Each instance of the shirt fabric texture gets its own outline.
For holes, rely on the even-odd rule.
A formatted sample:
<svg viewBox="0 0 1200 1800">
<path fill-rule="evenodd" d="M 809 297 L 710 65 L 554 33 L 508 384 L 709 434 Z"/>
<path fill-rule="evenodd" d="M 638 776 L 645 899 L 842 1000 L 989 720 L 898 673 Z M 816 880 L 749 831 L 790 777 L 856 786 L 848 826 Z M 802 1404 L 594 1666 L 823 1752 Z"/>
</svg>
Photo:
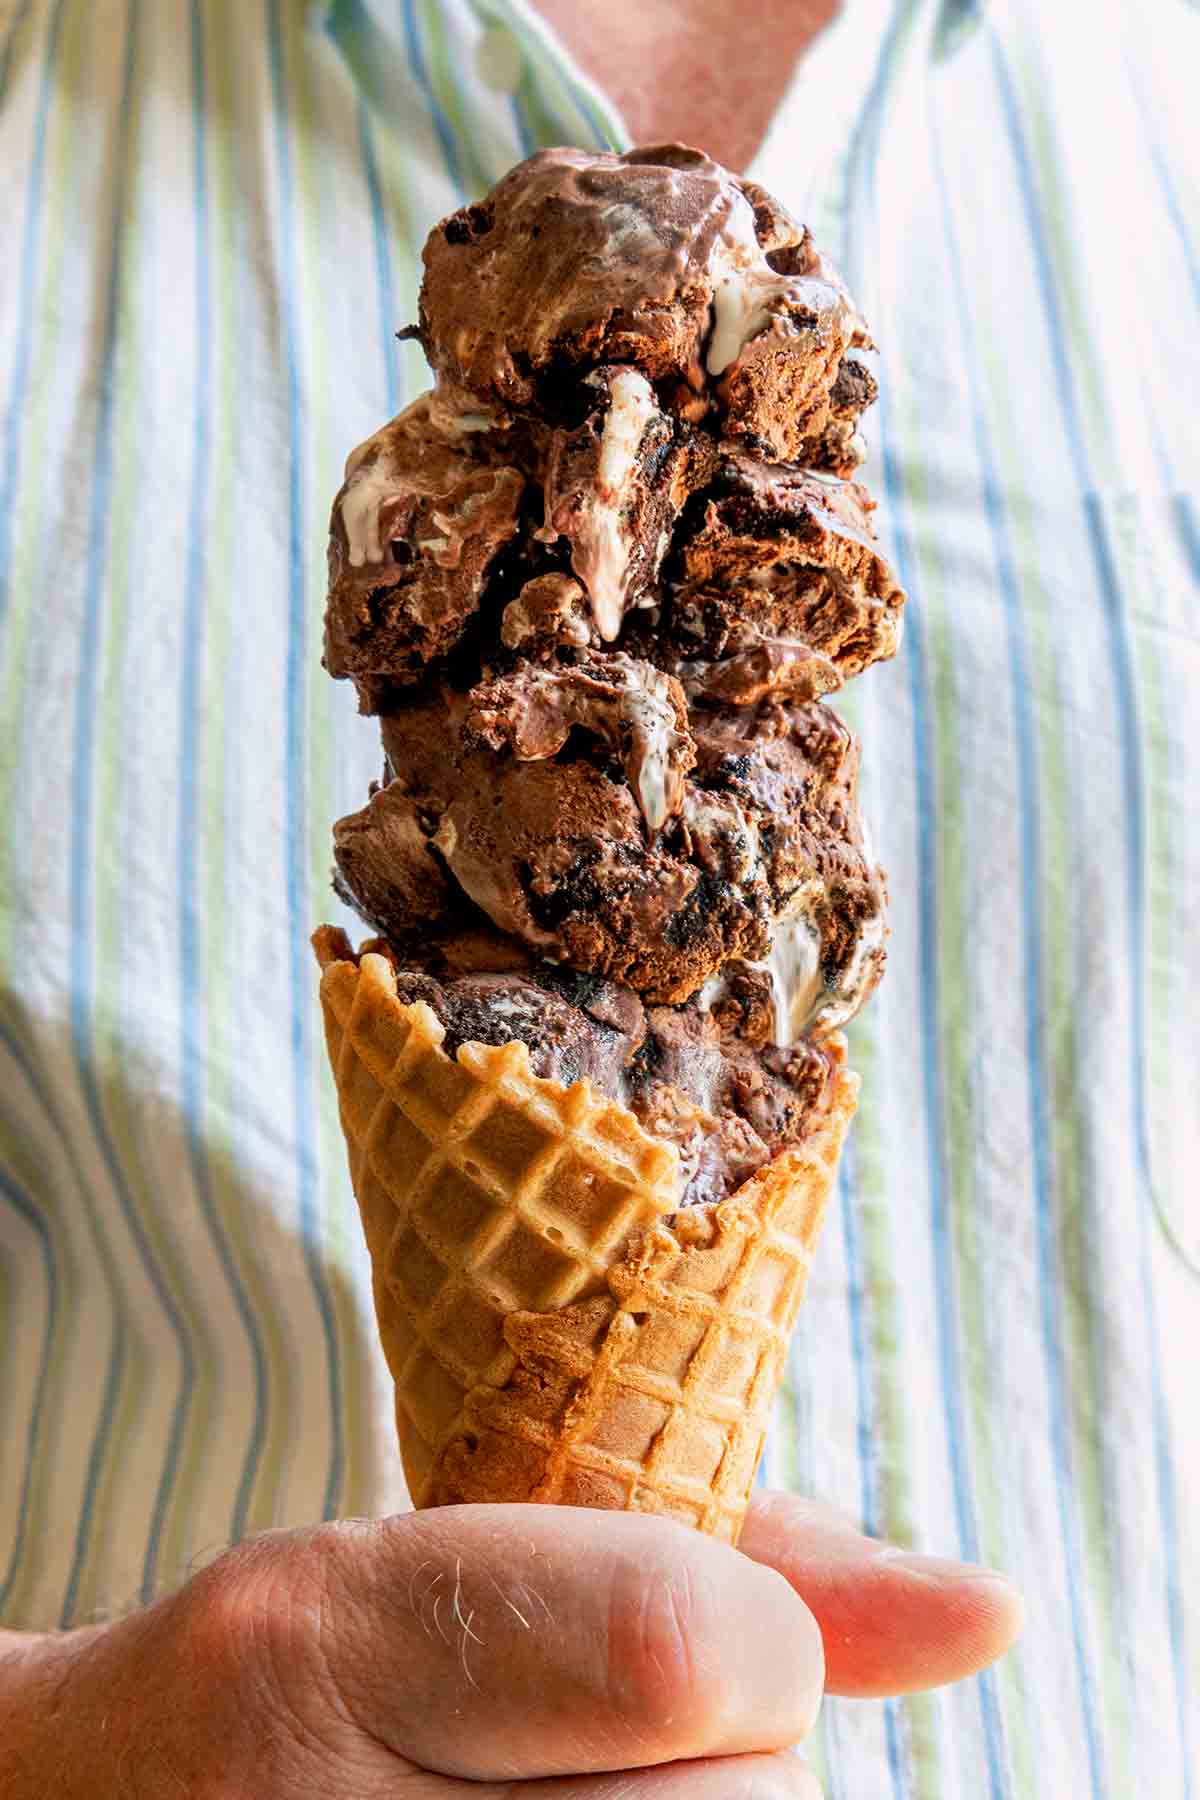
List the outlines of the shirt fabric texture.
<svg viewBox="0 0 1200 1800">
<path fill-rule="evenodd" d="M 1195 79 L 1200 13 L 1188 0 L 853 0 L 801 63 L 751 172 L 808 223 L 845 276 L 880 345 L 881 401 L 865 421 L 877 526 L 911 596 L 902 651 L 832 700 L 863 737 L 862 805 L 893 893 L 888 977 L 850 1035 L 864 1097 L 799 1324 L 762 1479 L 840 1503 L 881 1536 L 1005 1568 L 1029 1597 L 1027 1633 L 996 1667 L 947 1691 L 884 1703 L 827 1702 L 808 1752 L 831 1800 L 1200 1796 L 1200 1481 L 1195 1364 L 1200 1326 L 1200 443 Z M 321 1033 L 309 930 L 345 917 L 329 890 L 330 822 L 361 804 L 379 760 L 376 729 L 319 666 L 326 520 L 346 452 L 429 383 L 419 348 L 393 336 L 414 314 L 425 232 L 538 145 L 624 146 L 624 125 L 536 18 L 509 0 L 0 0 L 0 1620 L 39 1628 L 101 1618 L 164 1590 L 247 1531 L 404 1504 L 386 1378 Z"/>
</svg>

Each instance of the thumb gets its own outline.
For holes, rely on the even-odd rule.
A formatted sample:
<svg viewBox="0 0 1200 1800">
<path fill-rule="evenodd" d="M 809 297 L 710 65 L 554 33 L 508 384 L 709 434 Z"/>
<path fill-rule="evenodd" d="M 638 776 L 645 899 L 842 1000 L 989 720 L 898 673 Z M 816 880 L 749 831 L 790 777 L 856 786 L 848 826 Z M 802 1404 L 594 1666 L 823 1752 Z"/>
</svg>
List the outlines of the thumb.
<svg viewBox="0 0 1200 1800">
<path fill-rule="evenodd" d="M 544 1506 L 447 1507 L 385 1521 L 322 1528 L 328 1602 L 324 1634 L 329 1675 L 359 1728 L 396 1753 L 443 1774 L 493 1780 L 627 1770 L 670 1761 L 776 1750 L 808 1732 L 820 1701 L 823 1667 L 819 1633 L 806 1606 L 778 1574 L 681 1525 L 644 1515 Z"/>
<path fill-rule="evenodd" d="M 824 1642 L 827 1691 L 862 1698 L 916 1691 L 968 1676 L 997 1658 L 1019 1636 L 1024 1608 L 1018 1591 L 1005 1577 L 991 1570 L 902 1551 L 863 1535 L 833 1509 L 787 1494 L 756 1494 L 738 1544 L 752 1560 L 778 1570 L 804 1599 L 817 1619 Z"/>
</svg>

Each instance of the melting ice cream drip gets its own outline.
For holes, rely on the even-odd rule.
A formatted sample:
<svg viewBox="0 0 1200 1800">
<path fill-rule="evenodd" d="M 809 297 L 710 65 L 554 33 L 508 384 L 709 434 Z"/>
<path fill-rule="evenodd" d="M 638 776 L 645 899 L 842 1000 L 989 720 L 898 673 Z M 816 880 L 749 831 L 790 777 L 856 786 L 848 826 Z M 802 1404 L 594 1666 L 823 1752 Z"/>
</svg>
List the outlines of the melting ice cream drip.
<svg viewBox="0 0 1200 1800">
<path fill-rule="evenodd" d="M 340 508 L 347 539 L 350 564 L 360 568 L 365 562 L 378 563 L 384 559 L 384 549 L 380 527 L 381 512 L 388 500 L 396 498 L 399 472 L 386 450 L 384 433 L 380 432 L 361 444 L 348 455 L 345 467 L 345 489 Z"/>
<path fill-rule="evenodd" d="M 651 832 L 661 830 L 668 818 L 679 808 L 682 792 L 682 777 L 676 763 L 681 739 L 670 697 L 668 677 L 658 671 L 647 671 L 642 687 L 630 686 L 622 699 L 620 711 L 631 727 L 634 782 L 641 810 Z"/>
<path fill-rule="evenodd" d="M 751 881 L 759 861 L 760 843 L 757 825 L 747 817 L 741 805 L 730 795 L 713 793 L 700 787 L 687 788 L 681 810 L 699 856 L 716 872 L 738 882 Z"/>
<path fill-rule="evenodd" d="M 886 936 L 886 921 L 882 910 L 860 923 L 851 956 L 833 983 L 827 981 L 821 969 L 821 936 L 810 919 L 801 915 L 781 921 L 776 928 L 770 956 L 759 966 L 767 972 L 771 980 L 776 1042 L 781 1046 L 792 1044 L 805 1034 L 833 1032 L 857 1014 L 873 981 L 873 965 Z"/>
<path fill-rule="evenodd" d="M 825 989 L 820 963 L 821 940 L 819 932 L 808 917 L 803 914 L 780 920 L 776 925 L 770 953 L 761 966 L 768 975 L 771 983 L 776 1045 L 786 1047 L 796 1042 L 810 1026 L 819 1010 Z"/>
<path fill-rule="evenodd" d="M 443 381 L 439 381 L 428 397 L 428 410 L 431 423 L 445 436 L 452 439 L 490 431 L 502 424 L 501 415 L 493 408 L 480 406 L 477 400 Z"/>
<path fill-rule="evenodd" d="M 493 687 L 475 690 L 484 703 L 475 711 L 476 728 L 492 749 L 508 748 L 521 761 L 537 761 L 558 755 L 573 728 L 579 726 L 606 739 L 618 754 L 648 827 L 655 833 L 681 808 L 685 773 L 693 761 L 692 739 L 686 729 L 681 730 L 673 698 L 673 678 L 645 662 L 618 651 L 608 656 L 549 668 L 525 665 Z"/>
<path fill-rule="evenodd" d="M 636 467 L 637 454 L 646 429 L 658 410 L 653 391 L 645 377 L 633 368 L 620 368 L 609 377 L 610 405 L 603 424 L 595 494 L 589 502 L 572 561 L 577 574 L 587 588 L 600 637 L 609 643 L 619 635 L 624 614 L 629 562 L 632 546 L 622 520 L 626 489 Z"/>
</svg>

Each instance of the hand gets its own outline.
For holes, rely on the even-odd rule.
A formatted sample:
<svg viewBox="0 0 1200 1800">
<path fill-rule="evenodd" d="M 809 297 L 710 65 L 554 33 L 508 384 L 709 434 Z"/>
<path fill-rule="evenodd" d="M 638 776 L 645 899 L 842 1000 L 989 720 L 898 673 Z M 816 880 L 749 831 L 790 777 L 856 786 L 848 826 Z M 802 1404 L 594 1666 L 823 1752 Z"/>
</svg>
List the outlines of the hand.
<svg viewBox="0 0 1200 1800">
<path fill-rule="evenodd" d="M 225 1554 L 175 1594 L 116 1624 L 50 1638 L 0 1638 L 0 1798 L 21 1800 L 52 1792 L 62 1800 L 306 1800 L 324 1794 L 379 1800 L 774 1800 L 819 1792 L 798 1758 L 777 1754 L 811 1731 L 823 1690 L 863 1695 L 909 1690 L 969 1674 L 1005 1649 L 1019 1629 L 1019 1599 L 1000 1577 L 891 1551 L 810 1504 L 780 1494 L 756 1500 L 737 1551 L 654 1516 L 548 1507 L 474 1506 L 262 1535 Z"/>
</svg>

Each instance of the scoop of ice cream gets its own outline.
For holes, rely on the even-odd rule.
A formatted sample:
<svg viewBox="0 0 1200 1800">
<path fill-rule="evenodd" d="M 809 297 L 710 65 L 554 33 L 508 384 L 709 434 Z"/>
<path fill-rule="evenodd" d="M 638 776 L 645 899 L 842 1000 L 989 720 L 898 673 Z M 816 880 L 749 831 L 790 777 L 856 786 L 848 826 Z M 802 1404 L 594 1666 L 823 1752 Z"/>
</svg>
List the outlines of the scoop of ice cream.
<svg viewBox="0 0 1200 1800">
<path fill-rule="evenodd" d="M 873 538 L 870 498 L 858 484 L 790 465 L 765 463 L 666 416 L 637 370 L 605 368 L 587 379 L 591 405 L 578 426 L 522 429 L 510 423 L 497 438 L 452 424 L 467 416 L 436 393 L 424 397 L 354 454 L 332 517 L 326 663 L 333 673 L 353 675 L 365 710 L 386 710 L 392 699 L 473 637 L 476 668 L 510 650 L 546 659 L 562 648 L 601 647 L 624 632 L 646 657 L 677 668 L 690 693 L 744 704 L 775 690 L 805 700 L 829 691 L 897 647 L 904 596 Z"/>
<path fill-rule="evenodd" d="M 425 1001 L 447 1029 L 443 1048 L 452 1055 L 463 1042 L 526 1042 L 535 1074 L 569 1084 L 584 1078 L 628 1106 L 651 1133 L 678 1146 L 681 1169 L 680 1205 L 717 1201 L 779 1151 L 811 1131 L 826 1104 L 837 1053 L 807 1041 L 787 1051 L 746 1041 L 726 1022 L 694 1002 L 682 1008 L 647 1007 L 628 988 L 533 961 L 522 971 L 467 973 L 397 970 L 397 995 L 403 1003 Z"/>
<path fill-rule="evenodd" d="M 788 465 L 763 464 L 740 452 L 725 453 L 715 480 L 678 533 L 669 586 L 671 597 L 659 644 L 670 644 L 681 659 L 676 666 L 689 695 L 749 704 L 772 692 L 805 701 L 832 690 L 877 660 L 893 655 L 899 643 L 904 593 L 881 554 L 869 518 L 874 503 L 861 485 Z"/>
<path fill-rule="evenodd" d="M 780 590 L 790 547 L 803 538 L 814 558 L 815 476 L 787 466 L 787 459 L 849 474 L 859 457 L 858 416 L 875 395 L 872 377 L 845 349 L 867 341 L 861 319 L 807 232 L 755 184 L 735 176 L 699 152 L 669 144 L 616 156 L 569 150 L 541 151 L 507 175 L 485 200 L 441 223 L 427 243 L 421 336 L 438 376 L 435 387 L 350 455 L 331 521 L 325 660 L 331 674 L 353 678 L 363 710 L 385 712 L 404 691 L 466 650 L 477 672 L 509 651 L 548 659 L 561 648 L 617 643 L 641 610 L 658 614 L 683 559 L 678 620 L 693 638 L 714 639 L 713 622 L 743 605 L 730 566 L 751 539 L 747 578 Z M 681 643 L 679 654 L 705 660 L 748 652 L 757 679 L 747 688 L 741 663 L 711 691 L 736 698 L 777 687 L 812 696 L 838 685 L 833 662 L 820 645 L 769 625 L 773 607 L 751 598 L 742 644 L 727 653 Z M 843 601 L 870 578 L 831 538 Z M 870 535 L 861 503 L 826 501 L 847 530 Z M 847 658 L 841 678 L 886 649 Z M 713 507 L 697 498 L 713 487 Z"/>
<path fill-rule="evenodd" d="M 682 1002 L 732 964 L 758 965 L 766 1005 L 798 1035 L 814 1021 L 854 1011 L 877 980 L 883 957 L 885 889 L 863 846 L 856 801 L 857 744 L 828 707 L 767 703 L 757 707 L 683 709 L 679 688 L 651 666 L 614 652 L 554 666 L 527 665 L 464 694 L 446 689 L 394 711 L 382 724 L 391 781 L 334 832 L 340 883 L 367 919 L 403 950 L 415 935 L 455 929 L 469 900 L 498 928 L 536 953 L 628 985 L 654 1002 Z M 448 879 L 427 880 L 413 833 Z M 798 998 L 780 997 L 791 970 L 802 987 Z"/>
<path fill-rule="evenodd" d="M 444 394 L 424 395 L 351 454 L 331 518 L 324 664 L 332 675 L 355 677 L 368 707 L 381 689 L 408 684 L 422 674 L 427 663 L 452 652 L 478 608 L 485 583 L 498 555 L 516 540 L 525 478 L 511 460 L 503 433 L 489 429 L 491 414 L 453 407 Z"/>
<path fill-rule="evenodd" d="M 830 398 L 846 349 L 869 343 L 866 329 L 834 271 L 815 249 L 809 234 L 757 185 L 733 175 L 701 152 L 673 144 L 634 149 L 620 156 L 565 149 L 542 150 L 508 173 L 485 198 L 445 219 L 426 242 L 420 307 L 422 343 L 433 368 L 489 403 L 558 417 L 580 379 L 602 364 L 627 364 L 643 372 L 666 407 L 694 420 L 716 405 L 729 432 L 765 455 L 793 459 L 803 443 L 818 443 L 832 418 Z"/>
</svg>

